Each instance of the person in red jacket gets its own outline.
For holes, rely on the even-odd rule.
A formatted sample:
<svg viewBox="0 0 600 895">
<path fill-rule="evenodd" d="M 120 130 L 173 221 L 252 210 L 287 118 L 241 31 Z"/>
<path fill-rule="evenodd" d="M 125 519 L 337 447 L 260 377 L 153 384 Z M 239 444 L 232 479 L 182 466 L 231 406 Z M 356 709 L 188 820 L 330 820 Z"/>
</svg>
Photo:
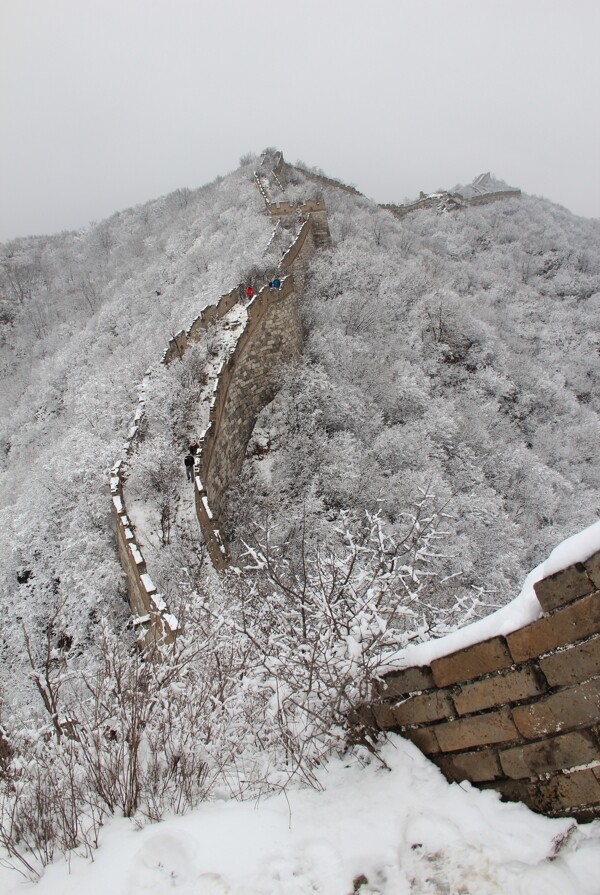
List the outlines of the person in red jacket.
<svg viewBox="0 0 600 895">
<path fill-rule="evenodd" d="M 250 285 L 248 285 L 246 289 L 246 296 L 249 302 L 253 297 L 255 293 L 255 292 L 254 288 Z"/>
</svg>

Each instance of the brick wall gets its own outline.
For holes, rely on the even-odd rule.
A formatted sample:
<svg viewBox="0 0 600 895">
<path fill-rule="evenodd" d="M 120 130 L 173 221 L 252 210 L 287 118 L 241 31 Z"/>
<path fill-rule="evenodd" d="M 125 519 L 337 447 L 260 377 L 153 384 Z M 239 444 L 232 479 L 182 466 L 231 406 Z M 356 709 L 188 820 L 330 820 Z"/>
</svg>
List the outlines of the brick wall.
<svg viewBox="0 0 600 895">
<path fill-rule="evenodd" d="M 249 440 L 259 413 L 273 397 L 278 366 L 301 353 L 303 340 L 297 305 L 297 296 L 302 293 L 306 264 L 317 248 L 330 244 L 325 208 L 322 203 L 312 211 L 293 244 L 280 260 L 279 269 L 283 278 L 279 291 L 264 286 L 247 306 L 247 322 L 239 336 L 231 356 L 220 371 L 210 413 L 209 425 L 201 441 L 195 487 L 196 511 L 213 565 L 218 569 L 224 568 L 228 561 L 228 550 L 221 530 L 220 517 L 227 490 L 239 475 Z"/>
<path fill-rule="evenodd" d="M 360 712 L 364 720 L 383 730 L 395 730 L 409 738 L 438 765 L 449 781 L 469 780 L 480 787 L 497 789 L 505 799 L 522 801 L 535 810 L 553 816 L 574 816 L 581 821 L 600 816 L 600 553 L 534 584 L 543 613 L 541 618 L 505 637 L 495 637 L 433 661 L 430 666 L 413 667 L 387 674 L 377 687 L 374 703 Z"/>
<path fill-rule="evenodd" d="M 355 188 L 340 181 L 328 177 L 324 175 L 317 174 L 308 170 L 285 163 L 282 157 L 276 170 L 280 177 L 282 169 L 285 174 L 285 169 L 296 170 L 305 178 L 323 185 L 324 186 L 332 187 L 357 196 L 362 196 L 363 194 Z"/>
<path fill-rule="evenodd" d="M 133 449 L 139 425 L 135 425 L 130 433 L 125 452 L 125 457 L 117 462 L 111 472 L 111 491 L 113 510 L 116 524 L 118 553 L 126 577 L 128 596 L 133 618 L 134 625 L 138 630 L 140 640 L 148 649 L 160 642 L 172 642 L 179 630 L 178 621 L 170 612 L 163 598 L 157 591 L 146 566 L 144 557 L 126 510 L 124 491 L 124 465 Z"/>
<path fill-rule="evenodd" d="M 196 511 L 212 561 L 217 568 L 223 568 L 227 561 L 227 547 L 221 536 L 219 518 L 226 490 L 239 474 L 249 439 L 259 412 L 273 396 L 277 366 L 301 352 L 302 335 L 297 308 L 297 295 L 302 292 L 306 263 L 317 248 L 331 245 L 324 202 L 313 201 L 302 205 L 302 213 L 308 216 L 295 241 L 281 259 L 279 266 L 283 280 L 281 290 L 262 289 L 248 306 L 247 322 L 228 361 L 220 371 L 211 408 L 210 423 L 204 435 L 196 465 L 195 490 Z M 111 471 L 111 489 L 119 555 L 126 577 L 130 606 L 142 640 L 149 646 L 159 641 L 171 641 L 179 630 L 178 621 L 171 613 L 162 595 L 158 593 L 146 566 L 143 552 L 127 513 L 124 488 L 128 461 L 135 448 L 143 420 L 145 401 L 140 399 L 122 456 Z M 177 333 L 169 342 L 161 362 L 167 365 L 181 357 L 209 326 L 219 322 L 243 296 L 237 286 L 214 304 L 203 309 L 188 330 Z M 257 177 L 257 187 L 264 193 Z"/>
<path fill-rule="evenodd" d="M 401 218 L 412 212 L 424 209 L 437 207 L 442 204 L 446 207 L 460 208 L 471 205 L 475 206 L 482 205 L 509 198 L 520 198 L 521 190 L 505 190 L 480 195 L 469 198 L 465 198 L 459 195 L 445 192 L 438 195 L 426 195 L 413 202 L 402 205 L 390 204 L 382 204 L 378 206 L 389 211 L 397 217 Z"/>
<path fill-rule="evenodd" d="M 521 198 L 521 190 L 503 190 L 505 191 L 500 191 L 474 196 L 465 200 L 468 205 L 481 205 L 486 204 L 500 200 L 512 198 Z"/>
<path fill-rule="evenodd" d="M 147 568 L 142 547 L 137 539 L 134 527 L 127 513 L 125 491 L 128 461 L 135 449 L 144 419 L 145 403 L 143 397 L 138 403 L 133 422 L 129 430 L 122 456 L 112 468 L 110 484 L 119 556 L 126 577 L 128 596 L 135 626 L 138 630 L 140 639 L 148 648 L 159 642 L 172 642 L 179 630 L 178 620 L 170 611 L 162 595 L 158 593 Z M 230 292 L 222 296 L 216 304 L 204 308 L 188 330 L 179 332 L 169 342 L 161 362 L 167 364 L 182 356 L 191 344 L 199 340 L 204 330 L 224 317 L 240 298 L 240 293 L 237 287 Z M 139 391 L 144 392 L 144 381 Z"/>
</svg>

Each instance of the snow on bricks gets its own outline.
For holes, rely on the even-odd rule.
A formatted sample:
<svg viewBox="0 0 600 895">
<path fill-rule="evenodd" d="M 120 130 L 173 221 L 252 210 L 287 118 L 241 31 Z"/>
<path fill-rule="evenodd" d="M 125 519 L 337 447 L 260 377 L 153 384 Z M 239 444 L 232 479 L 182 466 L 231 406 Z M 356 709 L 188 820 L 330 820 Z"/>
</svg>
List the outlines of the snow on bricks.
<svg viewBox="0 0 600 895">
<path fill-rule="evenodd" d="M 582 821 L 600 817 L 600 551 L 555 572 L 556 563 L 547 562 L 549 574 L 532 584 L 542 610 L 541 617 L 515 631 L 493 637 L 436 658 L 425 665 L 410 667 L 386 674 L 375 688 L 374 702 L 355 713 L 354 722 L 400 732 L 427 754 L 451 781 L 467 780 L 484 788 L 494 787 L 505 799 L 523 801 L 534 810 L 556 816 L 573 816 Z"/>
<path fill-rule="evenodd" d="M 145 400 L 141 397 L 136 407 L 133 424 L 128 431 L 128 436 L 120 458 L 111 469 L 110 487 L 117 528 L 117 545 L 121 564 L 125 572 L 130 606 L 133 614 L 134 627 L 140 630 L 140 641 L 151 647 L 158 641 L 171 642 L 177 632 L 178 625 L 173 626 L 172 622 L 173 616 L 166 622 L 167 607 L 162 598 L 157 597 L 155 588 L 146 570 L 146 564 L 140 544 L 137 542 L 133 528 L 126 512 L 124 490 L 127 462 L 134 449 L 145 413 Z M 151 371 L 147 371 L 139 389 L 140 394 L 144 394 L 147 378 L 151 375 Z"/>
</svg>

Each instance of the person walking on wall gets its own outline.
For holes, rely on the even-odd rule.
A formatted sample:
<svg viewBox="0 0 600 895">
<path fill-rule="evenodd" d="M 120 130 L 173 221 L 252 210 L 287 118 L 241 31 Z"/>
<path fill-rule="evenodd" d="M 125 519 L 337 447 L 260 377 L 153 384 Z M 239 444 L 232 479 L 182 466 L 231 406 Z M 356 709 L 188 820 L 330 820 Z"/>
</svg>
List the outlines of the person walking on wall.
<svg viewBox="0 0 600 895">
<path fill-rule="evenodd" d="M 280 278 L 276 277 L 271 281 L 269 283 L 270 288 L 279 290 L 281 283 Z"/>
<path fill-rule="evenodd" d="M 195 462 L 193 454 L 189 451 L 184 460 L 187 476 L 187 481 L 193 481 L 194 477 L 194 462 Z"/>
<path fill-rule="evenodd" d="M 254 296 L 255 292 L 254 288 L 250 285 L 248 285 L 246 289 L 246 296 L 249 302 Z"/>
</svg>

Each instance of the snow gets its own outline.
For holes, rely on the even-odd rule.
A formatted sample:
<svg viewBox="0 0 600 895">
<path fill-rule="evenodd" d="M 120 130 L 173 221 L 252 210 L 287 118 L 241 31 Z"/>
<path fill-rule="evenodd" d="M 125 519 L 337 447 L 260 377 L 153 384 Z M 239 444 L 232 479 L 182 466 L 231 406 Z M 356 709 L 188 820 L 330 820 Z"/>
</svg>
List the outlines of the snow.
<svg viewBox="0 0 600 895">
<path fill-rule="evenodd" d="M 176 616 L 170 613 L 164 613 L 162 617 L 165 623 L 171 631 L 179 631 L 179 622 Z"/>
<path fill-rule="evenodd" d="M 150 620 L 150 616 L 151 615 L 147 614 L 142 616 L 133 616 L 133 622 L 134 628 L 142 624 L 147 624 Z"/>
<path fill-rule="evenodd" d="M 202 502 L 208 519 L 211 520 L 213 519 L 213 514 L 210 508 L 207 496 L 206 495 L 202 497 Z"/>
<path fill-rule="evenodd" d="M 551 552 L 547 559 L 530 572 L 519 595 L 505 606 L 486 617 L 436 640 L 410 645 L 387 658 L 384 669 L 426 665 L 438 658 L 496 636 L 509 634 L 541 617 L 542 611 L 533 587 L 535 583 L 569 566 L 587 559 L 600 549 L 600 522 L 596 522 L 587 528 L 563 541 Z"/>
<path fill-rule="evenodd" d="M 124 509 L 121 497 L 117 495 L 113 497 L 113 503 L 118 514 L 121 515 L 124 511 Z"/>
<path fill-rule="evenodd" d="M 316 773 L 322 790 L 291 788 L 260 801 L 235 802 L 217 798 L 187 815 L 140 828 L 136 820 L 112 819 L 101 832 L 101 843 L 91 862 L 76 854 L 47 867 L 38 884 L 24 882 L 15 871 L 0 867 L 0 890 L 6 895 L 106 895 L 165 895 L 172 892 L 184 895 L 349 895 L 361 874 L 369 881 L 357 890 L 364 895 L 543 895 L 599 895 L 598 868 L 600 857 L 600 823 L 578 828 L 570 819 L 549 819 L 536 815 L 520 804 L 501 803 L 494 791 L 477 791 L 468 784 L 447 784 L 439 771 L 410 743 L 394 735 L 381 751 L 389 771 L 365 753 L 333 758 Z"/>
<path fill-rule="evenodd" d="M 542 566 L 542 578 L 548 577 L 569 566 L 586 560 L 600 549 L 600 520 L 584 530 L 565 540 L 555 548 Z"/>
<path fill-rule="evenodd" d="M 147 593 L 151 594 L 156 592 L 156 588 L 149 574 L 144 572 L 140 577 L 143 585 Z"/>
<path fill-rule="evenodd" d="M 130 543 L 129 547 L 133 557 L 134 561 L 138 566 L 143 564 L 144 560 L 140 551 L 138 547 L 134 543 Z"/>
<path fill-rule="evenodd" d="M 160 594 L 154 593 L 149 593 L 149 596 L 155 607 L 157 612 L 163 613 L 167 608 L 166 604 L 164 600 Z"/>
</svg>

